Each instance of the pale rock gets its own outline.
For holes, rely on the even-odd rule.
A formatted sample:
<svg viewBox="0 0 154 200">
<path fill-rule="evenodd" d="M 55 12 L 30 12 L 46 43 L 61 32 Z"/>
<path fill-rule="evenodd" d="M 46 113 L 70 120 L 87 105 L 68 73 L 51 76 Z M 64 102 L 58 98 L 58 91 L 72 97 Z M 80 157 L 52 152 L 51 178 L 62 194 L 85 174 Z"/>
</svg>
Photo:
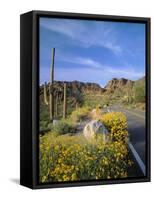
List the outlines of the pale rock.
<svg viewBox="0 0 154 200">
<path fill-rule="evenodd" d="M 84 136 L 88 139 L 91 139 L 96 138 L 94 137 L 98 134 L 103 134 L 103 139 L 105 143 L 107 142 L 109 137 L 108 136 L 109 132 L 108 131 L 102 122 L 98 120 L 93 120 L 91 121 L 85 125 L 83 132 Z"/>
</svg>

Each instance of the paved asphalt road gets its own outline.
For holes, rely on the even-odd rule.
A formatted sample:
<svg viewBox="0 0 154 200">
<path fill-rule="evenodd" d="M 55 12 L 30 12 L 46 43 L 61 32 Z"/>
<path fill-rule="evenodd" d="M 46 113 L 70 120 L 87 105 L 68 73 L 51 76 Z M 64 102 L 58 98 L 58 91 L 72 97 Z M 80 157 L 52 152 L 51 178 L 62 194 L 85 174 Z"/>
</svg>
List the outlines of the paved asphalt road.
<svg viewBox="0 0 154 200">
<path fill-rule="evenodd" d="M 144 164 L 145 164 L 145 143 L 146 139 L 145 125 L 145 112 L 143 111 L 138 111 L 131 109 L 126 109 L 122 107 L 119 105 L 113 105 L 108 108 L 110 112 L 111 111 L 118 111 L 123 112 L 126 116 L 127 117 L 128 129 L 130 141 L 139 155 Z"/>
</svg>

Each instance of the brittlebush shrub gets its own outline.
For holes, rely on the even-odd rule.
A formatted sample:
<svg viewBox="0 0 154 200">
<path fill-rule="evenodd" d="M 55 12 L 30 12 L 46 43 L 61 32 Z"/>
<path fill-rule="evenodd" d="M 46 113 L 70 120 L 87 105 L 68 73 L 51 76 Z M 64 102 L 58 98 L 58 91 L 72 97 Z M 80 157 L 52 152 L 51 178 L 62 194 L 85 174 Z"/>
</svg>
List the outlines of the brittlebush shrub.
<svg viewBox="0 0 154 200">
<path fill-rule="evenodd" d="M 120 141 L 125 143 L 126 141 L 127 143 L 128 136 L 127 125 L 127 121 L 126 117 L 123 113 L 119 112 L 109 112 L 111 113 L 104 114 L 101 119 L 104 124 L 110 133 L 110 134 L 112 141 Z"/>
<path fill-rule="evenodd" d="M 72 181 L 87 180 L 119 178 L 124 178 L 128 176 L 127 172 L 129 166 L 133 164 L 129 159 L 128 155 L 128 151 L 126 146 L 123 142 L 117 141 L 111 142 L 113 143 L 104 144 L 101 135 L 95 140 L 93 142 L 89 142 L 85 139 L 83 135 L 70 136 L 66 135 L 56 137 L 51 132 L 43 136 L 40 136 L 40 151 L 39 155 L 40 169 L 40 175 L 39 173 L 40 182 L 53 182 Z"/>
</svg>

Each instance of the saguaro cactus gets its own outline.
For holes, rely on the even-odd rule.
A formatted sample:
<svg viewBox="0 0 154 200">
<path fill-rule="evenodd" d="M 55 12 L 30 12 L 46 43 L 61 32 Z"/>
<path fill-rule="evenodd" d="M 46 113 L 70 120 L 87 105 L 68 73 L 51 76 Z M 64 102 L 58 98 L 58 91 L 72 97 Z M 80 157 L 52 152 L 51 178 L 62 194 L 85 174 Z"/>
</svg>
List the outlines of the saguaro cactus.
<svg viewBox="0 0 154 200">
<path fill-rule="evenodd" d="M 52 51 L 52 62 L 50 70 L 50 75 L 49 90 L 49 103 L 47 99 L 47 95 L 46 82 L 44 85 L 44 101 L 46 105 L 49 105 L 49 110 L 51 123 L 53 121 L 54 117 L 54 89 L 53 85 L 54 81 L 54 62 L 55 52 L 55 48 L 53 48 Z"/>
<path fill-rule="evenodd" d="M 50 76 L 49 91 L 49 97 L 50 105 L 49 103 L 50 116 L 50 120 L 53 121 L 54 115 L 54 89 L 53 85 L 54 81 L 54 62 L 55 52 L 55 48 L 53 48 L 52 51 L 52 62 L 50 70 Z"/>
<path fill-rule="evenodd" d="M 64 84 L 64 95 L 63 108 L 63 118 L 66 118 L 67 106 L 66 92 L 67 88 L 67 84 L 65 82 Z"/>
<path fill-rule="evenodd" d="M 58 102 L 59 96 L 58 92 L 56 92 L 56 96 L 55 109 L 55 114 L 57 118 L 58 116 Z"/>
<path fill-rule="evenodd" d="M 47 106 L 49 104 L 47 98 L 47 94 L 46 83 L 45 81 L 44 88 L 44 102 Z"/>
</svg>

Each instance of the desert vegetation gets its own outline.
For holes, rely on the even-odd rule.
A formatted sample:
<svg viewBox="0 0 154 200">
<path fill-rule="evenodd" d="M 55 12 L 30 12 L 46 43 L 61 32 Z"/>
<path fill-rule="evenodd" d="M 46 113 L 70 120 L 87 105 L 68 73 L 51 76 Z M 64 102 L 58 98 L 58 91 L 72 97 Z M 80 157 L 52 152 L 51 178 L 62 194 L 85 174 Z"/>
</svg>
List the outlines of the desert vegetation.
<svg viewBox="0 0 154 200">
<path fill-rule="evenodd" d="M 123 112 L 109 110 L 110 105 L 114 105 L 119 104 L 124 107 L 131 107 L 144 110 L 145 104 L 145 78 L 135 81 L 128 80 L 123 78 L 119 79 L 115 78 L 109 81 L 103 89 L 98 83 L 85 83 L 77 81 L 67 82 L 69 81 L 54 81 L 54 59 L 55 51 L 53 48 L 52 57 L 53 61 L 51 66 L 50 81 L 40 86 L 40 116 L 39 151 L 39 167 L 40 171 L 39 175 L 39 179 L 41 183 L 52 182 L 76 181 L 85 180 L 106 179 L 125 178 L 129 176 L 129 170 L 134 165 L 128 147 L 129 136 L 126 116 Z"/>
<path fill-rule="evenodd" d="M 101 119 L 109 130 L 109 134 L 110 140 L 106 143 L 104 142 L 102 134 L 97 134 L 95 138 L 91 140 L 86 139 L 83 134 L 76 134 L 77 132 L 78 120 L 83 119 L 83 117 L 89 118 L 90 115 L 85 108 L 78 108 L 65 122 L 61 121 L 59 125 L 54 127 L 53 129 L 44 135 L 40 135 L 40 181 L 43 182 L 71 181 L 103 179 L 124 178 L 128 176 L 128 170 L 133 164 L 129 156 L 129 153 L 126 141 L 128 136 L 126 118 L 122 113 L 106 113 L 102 114 Z M 72 122 L 70 126 L 69 124 L 71 119 Z M 72 128 L 73 123 L 74 125 Z"/>
</svg>

